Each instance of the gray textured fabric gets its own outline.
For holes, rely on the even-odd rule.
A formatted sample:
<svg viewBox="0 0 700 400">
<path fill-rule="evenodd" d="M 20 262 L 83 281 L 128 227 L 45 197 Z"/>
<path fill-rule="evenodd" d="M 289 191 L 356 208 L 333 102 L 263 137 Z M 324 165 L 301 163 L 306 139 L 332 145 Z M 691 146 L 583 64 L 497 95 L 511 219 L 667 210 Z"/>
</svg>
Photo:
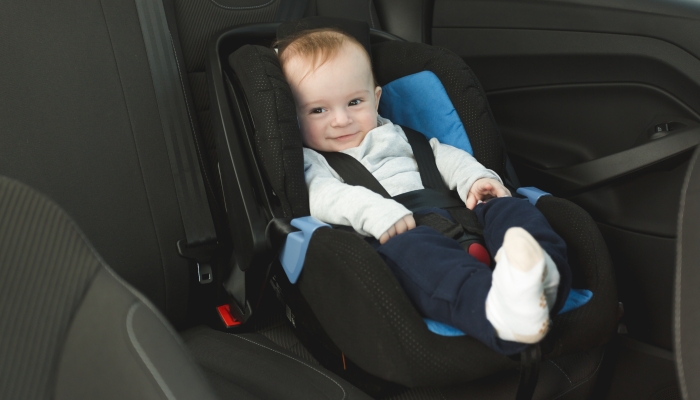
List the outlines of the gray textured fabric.
<svg viewBox="0 0 700 400">
<path fill-rule="evenodd" d="M 203 376 L 177 335 L 148 303 L 127 288 L 106 269 L 101 269 L 76 313 L 66 341 L 56 376 L 55 399 L 196 399 L 212 399 L 216 398 Z"/>
<path fill-rule="evenodd" d="M 99 263 L 74 230 L 72 224 L 53 203 L 36 195 L 31 189 L 0 176 L 0 317 L 0 399 L 37 399 L 50 397 L 52 370 L 58 358 L 73 312 L 80 302 L 92 278 L 99 267 Z"/>
<path fill-rule="evenodd" d="M 53 203 L 26 186 L 0 176 L 0 316 L 0 399 L 87 398 L 119 399 L 156 398 L 187 398 L 210 399 L 215 398 L 200 372 L 175 333 L 147 300 L 126 286 L 110 271 L 67 215 Z"/>
</svg>

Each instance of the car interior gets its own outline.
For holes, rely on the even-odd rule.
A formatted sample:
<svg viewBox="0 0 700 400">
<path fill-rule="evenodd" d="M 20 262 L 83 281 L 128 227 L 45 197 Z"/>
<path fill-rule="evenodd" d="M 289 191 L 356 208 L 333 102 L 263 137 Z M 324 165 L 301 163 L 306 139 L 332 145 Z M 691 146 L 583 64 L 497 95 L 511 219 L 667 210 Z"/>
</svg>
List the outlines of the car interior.
<svg viewBox="0 0 700 400">
<path fill-rule="evenodd" d="M 700 132 L 700 3 L 678 0 L 161 0 L 54 2 L 0 2 L 0 311 L 0 398 L 21 398 L 460 399 L 689 399 L 700 395 L 692 374 L 700 368 L 696 315 L 700 300 L 697 287 L 699 199 L 696 147 Z M 340 229 L 308 230 L 295 219 L 309 214 L 299 154 L 301 146 L 288 87 L 279 74 L 271 44 L 284 28 L 311 16 L 363 25 L 380 85 L 414 72 L 409 65 L 424 54 L 439 54 L 466 69 L 494 148 L 475 144 L 476 158 L 500 172 L 513 189 L 533 186 L 549 194 L 536 203 L 567 242 L 570 258 L 576 259 L 575 284 L 594 293 L 590 304 L 555 318 L 549 336 L 518 356 L 499 356 L 467 337 L 443 337 L 429 331 L 384 265 L 354 249 L 356 237 Z M 296 237 L 305 249 L 291 255 L 303 269 L 295 284 L 283 259 Z M 463 84 L 443 81 L 449 95 Z"/>
</svg>

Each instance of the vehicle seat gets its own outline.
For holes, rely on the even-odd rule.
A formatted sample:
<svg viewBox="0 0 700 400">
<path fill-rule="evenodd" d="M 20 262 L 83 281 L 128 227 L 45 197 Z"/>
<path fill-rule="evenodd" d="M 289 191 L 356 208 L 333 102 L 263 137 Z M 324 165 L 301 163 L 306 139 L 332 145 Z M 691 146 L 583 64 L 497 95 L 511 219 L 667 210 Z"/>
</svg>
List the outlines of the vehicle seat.
<svg viewBox="0 0 700 400">
<path fill-rule="evenodd" d="M 4 51 L 0 53 L 0 156 L 0 173 L 42 191 L 71 216 L 105 261 L 116 273 L 150 300 L 167 318 L 180 332 L 203 369 L 206 378 L 221 383 L 213 388 L 224 397 L 245 396 L 235 387 L 244 388 L 249 397 L 285 398 L 293 393 L 306 394 L 305 399 L 337 394 L 338 386 L 350 397 L 358 390 L 329 374 L 320 368 L 303 363 L 258 334 L 233 335 L 200 325 L 204 319 L 200 301 L 213 287 L 198 284 L 191 261 L 180 256 L 176 245 L 185 235 L 155 91 L 136 5 L 133 1 L 89 0 L 69 5 L 50 1 L 39 1 L 31 4 L 19 1 L 0 1 L 0 29 Z M 33 270 L 3 258 L 1 276 L 12 271 L 26 272 L 18 282 L 44 285 L 41 291 L 26 291 L 27 303 L 33 306 L 16 317 L 33 320 L 32 330 L 3 315 L 10 325 L 3 325 L 3 335 L 25 332 L 2 344 L 13 351 L 1 353 L 8 366 L 33 363 L 21 372 L 28 378 L 51 367 L 49 358 L 32 360 L 32 352 L 14 353 L 15 348 L 43 351 L 33 340 L 44 339 L 44 321 L 30 313 L 51 309 L 54 300 L 43 296 L 59 287 L 49 280 L 52 270 Z M 281 1 L 275 1 L 269 9 L 255 11 L 219 9 L 229 23 L 272 20 Z M 187 97 L 187 79 L 178 49 L 175 18 L 168 19 L 181 74 L 172 89 Z M 186 125 L 196 131 L 197 120 L 194 110 L 184 110 Z M 9 310 L 21 310 L 21 300 L 1 303 Z M 179 0 L 176 7 L 192 7 L 206 2 Z M 157 7 L 164 3 L 167 15 L 173 2 L 154 0 L 147 4 Z M 50 317 L 68 318 L 57 310 Z M 56 255 L 72 248 L 55 248 Z M 95 305 L 106 307 L 101 296 Z M 58 335 L 45 340 L 62 342 Z M 26 398 L 32 396 L 0 396 L 4 398 Z M 331 385 L 310 379 L 310 374 Z M 310 387 L 331 389 L 310 392 Z M 5 290 L 1 296 L 9 296 L 13 292 Z"/>
<path fill-rule="evenodd" d="M 296 286 L 290 285 L 283 273 L 273 273 L 274 284 L 286 302 L 298 330 L 338 347 L 343 356 L 373 376 L 409 387 L 448 385 L 480 378 L 517 365 L 517 360 L 497 354 L 470 337 L 440 337 L 430 332 L 382 260 L 366 242 L 353 233 L 336 229 L 318 229 L 311 237 L 302 273 Z M 292 218 L 308 215 L 308 195 L 303 175 L 302 146 L 291 92 L 282 75 L 274 50 L 259 46 L 244 46 L 228 57 L 233 112 L 221 119 L 235 119 L 234 127 L 222 126 L 218 143 L 221 153 L 233 154 L 229 144 L 235 139 L 248 158 L 256 162 L 251 166 L 264 181 L 242 191 L 257 190 L 258 206 L 266 210 L 266 214 L 275 217 L 267 232 L 271 247 L 279 249 L 272 231 Z M 604 242 L 593 221 L 583 209 L 565 200 L 546 196 L 536 205 L 569 246 L 569 258 L 574 274 L 574 287 L 592 290 L 594 299 L 581 308 L 554 318 L 552 330 L 540 344 L 545 358 L 580 352 L 605 344 L 614 335 L 617 318 L 617 299 L 611 262 Z M 467 131 L 477 160 L 506 178 L 506 154 L 482 88 L 462 59 L 448 51 L 418 43 L 405 42 L 386 34 L 372 31 L 372 55 L 376 77 L 381 86 L 398 78 L 429 69 L 440 78 Z M 249 193 L 234 194 L 223 167 L 224 192 L 239 200 Z M 242 209 L 229 207 L 229 219 L 250 220 L 255 215 L 235 216 Z M 246 254 L 241 259 L 253 260 L 242 268 L 260 267 L 253 256 Z M 255 249 L 234 243 L 237 253 L 250 253 Z"/>
<path fill-rule="evenodd" d="M 179 337 L 152 303 L 117 276 L 104 262 L 69 218 L 55 204 L 26 186 L 0 176 L 0 315 L 0 351 L 3 355 L 0 365 L 0 398 L 9 399 L 49 398 L 64 399 L 94 398 L 107 399 L 186 398 L 216 399 L 215 395 Z"/>
<path fill-rule="evenodd" d="M 261 398 L 350 398 L 365 399 L 365 395 L 322 368 L 305 363 L 287 354 L 256 334 L 232 335 L 202 327 L 185 332 L 185 340 L 198 356 L 196 361 L 178 334 L 151 302 L 120 278 L 104 261 L 69 217 L 54 203 L 23 184 L 0 176 L 0 307 L 0 352 L 4 355 L 0 364 L 0 399 L 54 398 L 61 399 L 141 399 L 164 398 L 172 399 Z M 200 366 L 217 372 L 213 378 L 204 374 Z"/>
</svg>

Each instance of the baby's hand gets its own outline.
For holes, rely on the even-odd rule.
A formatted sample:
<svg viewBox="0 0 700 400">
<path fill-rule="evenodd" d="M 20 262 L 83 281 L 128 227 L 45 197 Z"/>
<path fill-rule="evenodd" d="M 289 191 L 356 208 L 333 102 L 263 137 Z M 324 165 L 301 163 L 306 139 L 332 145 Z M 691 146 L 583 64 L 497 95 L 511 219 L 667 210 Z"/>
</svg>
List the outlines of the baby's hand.
<svg viewBox="0 0 700 400">
<path fill-rule="evenodd" d="M 467 195 L 466 204 L 467 208 L 472 209 L 477 205 L 479 200 L 484 201 L 497 197 L 510 197 L 511 195 L 508 189 L 504 187 L 501 183 L 494 179 L 488 178 L 481 178 L 474 182 Z"/>
<path fill-rule="evenodd" d="M 416 227 L 415 221 L 412 215 L 406 215 L 380 236 L 379 240 L 380 244 L 384 244 L 391 238 L 399 234 L 403 233 Z"/>
</svg>

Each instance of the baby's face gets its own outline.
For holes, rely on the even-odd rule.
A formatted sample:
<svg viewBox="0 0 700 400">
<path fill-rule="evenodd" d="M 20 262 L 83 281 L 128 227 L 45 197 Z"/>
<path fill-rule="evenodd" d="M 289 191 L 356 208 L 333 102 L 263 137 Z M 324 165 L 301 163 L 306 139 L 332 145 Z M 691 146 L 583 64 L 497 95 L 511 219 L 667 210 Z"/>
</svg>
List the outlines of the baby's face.
<svg viewBox="0 0 700 400">
<path fill-rule="evenodd" d="M 298 56 L 293 57 L 286 62 L 284 72 L 292 90 L 297 109 L 297 114 L 304 144 L 315 150 L 335 152 L 358 146 L 369 131 L 377 127 L 377 110 L 382 89 L 374 86 L 370 65 L 362 49 L 351 43 L 346 43 L 333 58 L 311 72 L 311 62 Z"/>
</svg>

